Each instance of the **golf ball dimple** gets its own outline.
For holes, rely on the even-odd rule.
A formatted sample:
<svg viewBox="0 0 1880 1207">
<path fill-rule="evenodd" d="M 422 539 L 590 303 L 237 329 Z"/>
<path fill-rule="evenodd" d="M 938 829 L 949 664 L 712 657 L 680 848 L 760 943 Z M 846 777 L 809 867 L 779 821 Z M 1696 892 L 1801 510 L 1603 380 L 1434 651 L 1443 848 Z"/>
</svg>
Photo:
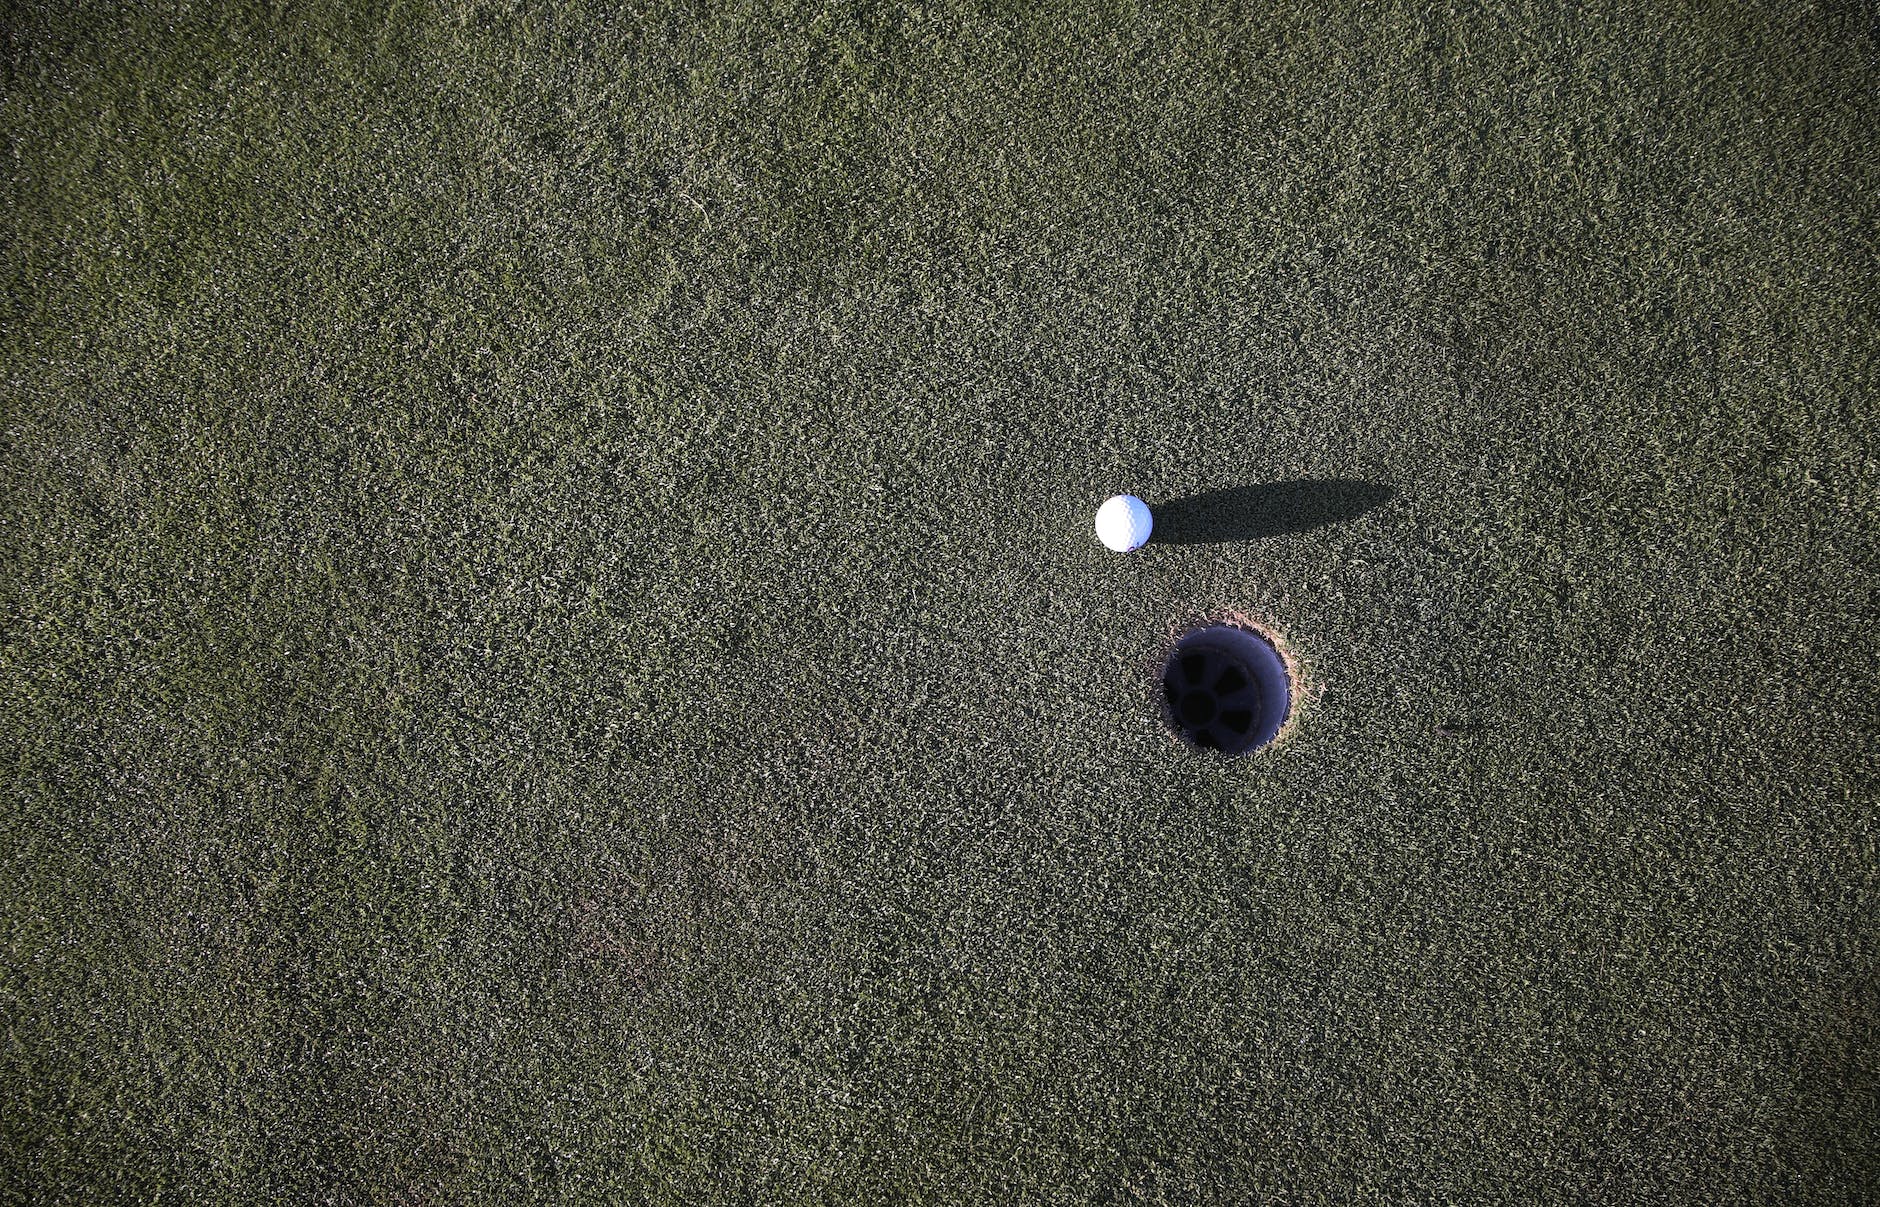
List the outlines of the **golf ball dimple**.
<svg viewBox="0 0 1880 1207">
<path fill-rule="evenodd" d="M 1145 502 L 1134 495 L 1119 495 L 1108 499 L 1099 509 L 1096 516 L 1096 530 L 1099 540 L 1109 549 L 1120 552 L 1127 552 L 1138 548 L 1148 541 L 1154 524 L 1150 510 Z"/>
</svg>

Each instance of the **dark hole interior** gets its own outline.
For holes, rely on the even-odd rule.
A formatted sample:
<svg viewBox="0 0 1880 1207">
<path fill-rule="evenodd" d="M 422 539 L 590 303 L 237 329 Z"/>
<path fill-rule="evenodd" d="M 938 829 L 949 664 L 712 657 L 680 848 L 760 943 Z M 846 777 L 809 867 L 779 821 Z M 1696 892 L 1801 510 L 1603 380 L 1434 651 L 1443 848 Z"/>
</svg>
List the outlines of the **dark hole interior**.
<svg viewBox="0 0 1880 1207">
<path fill-rule="evenodd" d="M 1247 750 L 1261 730 L 1267 702 L 1264 663 L 1247 661 L 1254 655 L 1240 653 L 1234 639 L 1201 634 L 1186 650 L 1178 650 L 1165 665 L 1162 680 L 1169 724 L 1193 747 L 1235 753 Z M 1280 687 L 1282 707 L 1287 703 L 1285 689 Z"/>
<path fill-rule="evenodd" d="M 1215 699 L 1209 692 L 1197 690 L 1187 694 L 1182 701 L 1180 708 L 1182 719 L 1190 725 L 1204 725 L 1213 719 L 1216 709 Z"/>
</svg>

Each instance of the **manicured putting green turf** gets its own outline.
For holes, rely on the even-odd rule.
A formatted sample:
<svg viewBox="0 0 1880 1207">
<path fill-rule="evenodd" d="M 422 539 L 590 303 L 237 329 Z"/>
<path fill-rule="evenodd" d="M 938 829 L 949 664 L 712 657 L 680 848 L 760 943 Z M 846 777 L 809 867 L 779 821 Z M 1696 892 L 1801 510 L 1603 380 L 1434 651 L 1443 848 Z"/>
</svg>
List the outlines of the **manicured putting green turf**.
<svg viewBox="0 0 1880 1207">
<path fill-rule="evenodd" d="M 1876 536 L 1876 34 L 1866 4 L 1549 5 L 797 6 L 80 4 L 13 4 L 5 21 L 0 787 L 0 1184 L 32 1201 L 631 1202 L 1852 1202 L 1877 1176 Z M 1160 657 L 1186 625 L 1229 614 L 1270 626 L 1299 657 L 1298 725 L 1274 750 L 1231 764 L 1187 750 L 1159 724 Z M 1184 518 L 1186 536 L 1119 557 L 1092 538 L 1095 505 L 1127 491 Z"/>
</svg>

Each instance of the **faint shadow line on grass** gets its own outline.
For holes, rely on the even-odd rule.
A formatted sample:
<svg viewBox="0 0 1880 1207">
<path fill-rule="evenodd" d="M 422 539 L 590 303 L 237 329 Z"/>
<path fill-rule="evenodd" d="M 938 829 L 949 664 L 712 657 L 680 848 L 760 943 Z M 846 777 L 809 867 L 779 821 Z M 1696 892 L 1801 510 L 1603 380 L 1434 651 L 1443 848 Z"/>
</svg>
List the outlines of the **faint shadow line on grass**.
<svg viewBox="0 0 1880 1207">
<path fill-rule="evenodd" d="M 1232 543 L 1295 533 L 1356 518 L 1387 503 L 1396 493 L 1393 487 L 1351 479 L 1305 479 L 1218 489 L 1169 500 L 1154 505 L 1151 543 L 1170 545 Z"/>
</svg>

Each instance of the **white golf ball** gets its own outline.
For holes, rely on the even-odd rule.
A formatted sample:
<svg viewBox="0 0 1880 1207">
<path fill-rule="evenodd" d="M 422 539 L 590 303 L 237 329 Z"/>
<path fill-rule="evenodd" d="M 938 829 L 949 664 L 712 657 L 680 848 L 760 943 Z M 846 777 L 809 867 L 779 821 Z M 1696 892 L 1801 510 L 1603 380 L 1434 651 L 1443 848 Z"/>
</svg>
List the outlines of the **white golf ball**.
<svg viewBox="0 0 1880 1207">
<path fill-rule="evenodd" d="M 1098 510 L 1095 521 L 1097 534 L 1101 542 L 1111 550 L 1124 552 L 1136 549 L 1148 541 L 1154 522 L 1149 507 L 1141 499 L 1131 495 L 1119 495 L 1108 499 Z"/>
</svg>

